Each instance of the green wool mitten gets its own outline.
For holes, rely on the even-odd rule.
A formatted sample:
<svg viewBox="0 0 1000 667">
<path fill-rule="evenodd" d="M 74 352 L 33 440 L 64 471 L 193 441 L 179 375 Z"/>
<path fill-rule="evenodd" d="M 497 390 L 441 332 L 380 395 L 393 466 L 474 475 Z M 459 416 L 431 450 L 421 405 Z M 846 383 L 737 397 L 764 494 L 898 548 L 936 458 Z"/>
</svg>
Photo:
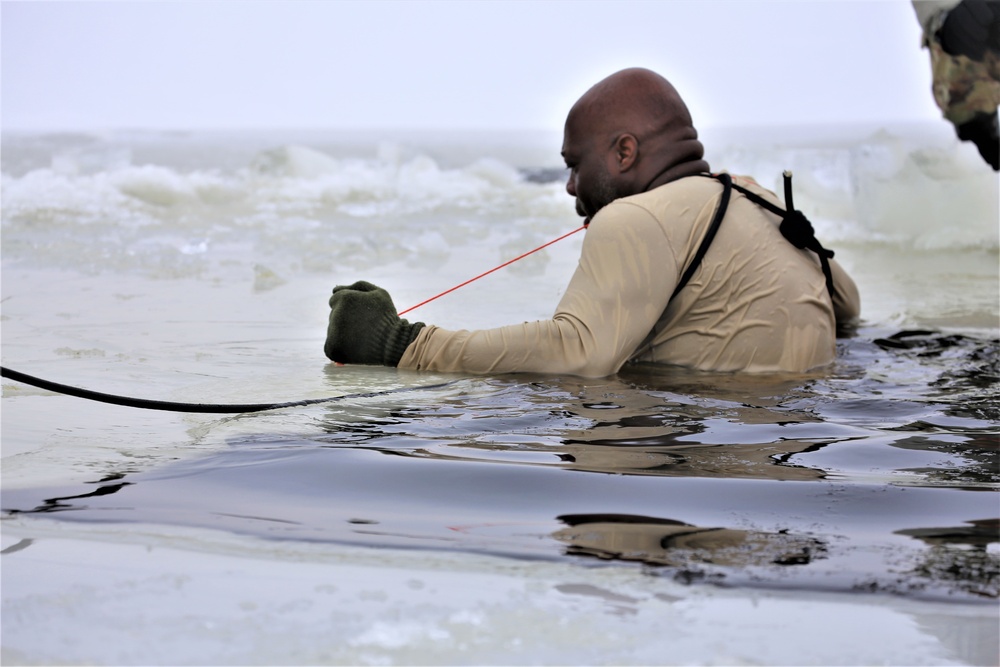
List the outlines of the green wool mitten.
<svg viewBox="0 0 1000 667">
<path fill-rule="evenodd" d="M 351 286 L 336 286 L 329 301 L 331 310 L 324 351 L 328 358 L 339 363 L 396 366 L 408 346 L 417 336 L 424 323 L 412 323 L 400 318 L 389 294 L 385 290 L 365 281 L 358 281 Z"/>
</svg>

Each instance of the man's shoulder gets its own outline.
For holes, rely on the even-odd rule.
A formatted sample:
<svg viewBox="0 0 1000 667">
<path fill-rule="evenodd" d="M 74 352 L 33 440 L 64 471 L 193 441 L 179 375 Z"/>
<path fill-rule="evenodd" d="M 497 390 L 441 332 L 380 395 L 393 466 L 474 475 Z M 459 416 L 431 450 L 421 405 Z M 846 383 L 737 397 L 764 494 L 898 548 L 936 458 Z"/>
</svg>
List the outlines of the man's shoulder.
<svg viewBox="0 0 1000 667">
<path fill-rule="evenodd" d="M 694 196 L 708 196 L 719 191 L 720 185 L 718 181 L 707 174 L 681 178 L 649 190 L 615 200 L 612 204 L 619 204 L 643 207 L 655 207 L 661 202 L 667 200 L 685 199 Z"/>
<path fill-rule="evenodd" d="M 699 200 L 704 201 L 718 196 L 722 191 L 723 186 L 718 176 L 726 173 L 732 180 L 733 184 L 769 199 L 776 199 L 775 193 L 757 182 L 752 176 L 736 174 L 723 171 L 717 173 L 686 177 L 666 184 L 655 189 L 634 197 L 641 197 L 647 196 L 651 202 L 658 199 L 683 200 L 695 202 Z"/>
<path fill-rule="evenodd" d="M 637 216 L 644 218 L 652 217 L 663 224 L 669 221 L 672 225 L 687 216 L 693 223 L 711 209 L 711 202 L 717 201 L 723 190 L 723 184 L 710 173 L 678 179 L 648 191 L 614 200 L 597 214 L 601 218 L 631 219 Z M 750 176 L 730 174 L 734 183 L 780 204 L 773 193 L 759 184 Z"/>
<path fill-rule="evenodd" d="M 721 193 L 722 185 L 717 179 L 708 174 L 690 176 L 675 180 L 650 190 L 617 200 L 614 203 L 641 207 L 652 212 L 663 211 L 665 207 L 674 209 L 675 213 L 678 205 L 682 208 L 693 206 L 699 207 L 703 204 Z"/>
<path fill-rule="evenodd" d="M 672 233 L 685 225 L 681 224 L 685 218 L 694 224 L 705 204 L 721 192 L 721 185 L 716 179 L 704 176 L 692 176 L 676 180 L 648 191 L 617 199 L 606 205 L 594 218 L 591 224 L 598 223 L 612 222 L 615 228 L 622 229 L 625 225 L 653 223 L 657 226 Z"/>
<path fill-rule="evenodd" d="M 681 178 L 645 192 L 625 198 L 621 201 L 634 201 L 641 202 L 666 198 L 691 197 L 712 197 L 717 195 L 721 192 L 722 184 L 718 176 L 725 173 L 730 176 L 734 184 L 759 193 L 774 194 L 769 190 L 762 186 L 752 176 L 733 174 L 723 171 L 711 174 L 702 174 Z"/>
</svg>

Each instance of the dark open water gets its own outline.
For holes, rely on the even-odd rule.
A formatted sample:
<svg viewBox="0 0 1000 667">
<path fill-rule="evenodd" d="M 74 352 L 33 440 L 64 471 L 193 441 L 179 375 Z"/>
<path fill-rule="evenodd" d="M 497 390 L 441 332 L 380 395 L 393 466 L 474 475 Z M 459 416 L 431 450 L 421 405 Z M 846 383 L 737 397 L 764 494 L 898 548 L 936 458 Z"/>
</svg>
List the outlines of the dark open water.
<svg viewBox="0 0 1000 667">
<path fill-rule="evenodd" d="M 1000 595 L 1000 512 L 998 506 L 1000 416 L 998 340 L 906 331 L 885 338 L 865 331 L 841 344 L 842 357 L 833 370 L 811 377 L 745 378 L 649 367 L 630 368 L 611 380 L 520 376 L 453 378 L 443 387 L 306 408 L 298 418 L 309 427 L 286 433 L 225 435 L 228 424 L 250 425 L 260 414 L 213 426 L 209 438 L 226 440 L 224 450 L 135 474 L 117 474 L 74 487 L 5 491 L 2 508 L 9 514 L 41 513 L 69 521 L 146 523 L 206 527 L 272 539 L 476 552 L 531 559 L 576 559 L 586 563 L 644 564 L 655 574 L 686 582 L 891 593 L 935 599 L 992 600 Z"/>
</svg>

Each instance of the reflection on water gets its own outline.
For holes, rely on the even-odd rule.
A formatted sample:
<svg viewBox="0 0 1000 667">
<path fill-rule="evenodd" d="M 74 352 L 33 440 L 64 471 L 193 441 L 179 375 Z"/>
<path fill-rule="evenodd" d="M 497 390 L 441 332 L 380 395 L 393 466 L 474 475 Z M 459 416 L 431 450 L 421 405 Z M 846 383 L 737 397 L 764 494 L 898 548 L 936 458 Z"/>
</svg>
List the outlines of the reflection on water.
<svg viewBox="0 0 1000 667">
<path fill-rule="evenodd" d="M 859 437 L 855 429 L 841 429 L 805 412 L 797 414 L 776 411 L 765 406 L 651 390 L 621 379 L 586 381 L 576 379 L 512 376 L 481 379 L 442 393 L 437 402 L 368 410 L 363 421 L 358 421 L 354 406 L 329 406 L 323 426 L 328 433 L 308 439 L 330 446 L 368 446 L 408 456 L 559 466 L 566 469 L 605 473 L 734 478 L 819 479 L 823 472 L 788 462 L 790 455 L 812 449 L 834 437 Z"/>
<path fill-rule="evenodd" d="M 684 568 L 683 575 L 689 578 L 694 568 L 707 564 L 738 568 L 766 565 L 804 565 L 824 556 L 826 549 L 825 542 L 809 536 L 791 534 L 786 531 L 771 533 L 712 527 L 699 527 L 675 520 L 629 515 L 564 515 L 557 518 L 568 526 L 554 533 L 553 537 L 568 544 L 567 553 L 607 559 L 619 559 Z"/>
<path fill-rule="evenodd" d="M 1000 531 L 1000 519 L 969 520 L 964 526 L 941 528 L 914 529 L 897 531 L 899 534 L 908 535 L 919 539 L 932 546 L 953 545 L 967 545 L 983 552 L 989 544 L 997 542 Z"/>
<path fill-rule="evenodd" d="M 369 446 L 407 456 L 558 466 L 574 470 L 622 474 L 793 480 L 848 478 L 912 484 L 997 488 L 999 404 L 998 342 L 953 335 L 934 337 L 922 332 L 905 332 L 882 339 L 843 340 L 841 361 L 833 370 L 811 375 L 755 377 L 690 373 L 683 369 L 648 366 L 629 366 L 616 377 L 602 380 L 514 375 L 466 381 L 430 400 L 390 406 L 329 405 L 323 421 L 325 433 L 308 439 L 329 446 Z M 906 345 L 880 345 L 883 340 L 905 340 Z"/>
<path fill-rule="evenodd" d="M 81 505 L 79 501 L 90 498 L 95 498 L 115 494 L 123 488 L 132 484 L 132 482 L 123 482 L 114 484 L 103 484 L 113 479 L 120 479 L 124 475 L 116 474 L 95 482 L 102 485 L 89 492 L 65 496 L 45 498 L 41 504 L 30 510 L 8 510 L 12 513 L 51 513 L 84 509 L 87 505 Z M 73 503 L 66 501 L 78 501 Z"/>
<path fill-rule="evenodd" d="M 929 582 L 949 581 L 965 592 L 985 597 L 996 597 L 1000 580 L 1000 560 L 988 551 L 989 545 L 1000 542 L 1000 519 L 993 518 L 965 521 L 965 525 L 941 528 L 927 528 L 900 530 L 898 534 L 914 537 L 931 546 L 909 574 Z"/>
<path fill-rule="evenodd" d="M 892 336 L 866 335 L 841 342 L 841 361 L 831 370 L 809 375 L 756 377 L 696 374 L 673 368 L 636 366 L 603 380 L 520 375 L 458 379 L 448 385 L 225 420 L 199 432 L 199 440 L 229 443 L 224 450 L 143 473 L 106 476 L 92 489 L 26 489 L 3 491 L 3 509 L 9 514 L 42 513 L 72 521 L 130 521 L 206 527 L 270 538 L 485 553 L 532 559 L 579 559 L 582 565 L 636 564 L 679 581 L 882 592 L 967 599 L 997 598 L 1000 593 L 998 427 L 997 341 L 905 331 Z M 437 378 L 397 375 L 429 383 Z"/>
</svg>

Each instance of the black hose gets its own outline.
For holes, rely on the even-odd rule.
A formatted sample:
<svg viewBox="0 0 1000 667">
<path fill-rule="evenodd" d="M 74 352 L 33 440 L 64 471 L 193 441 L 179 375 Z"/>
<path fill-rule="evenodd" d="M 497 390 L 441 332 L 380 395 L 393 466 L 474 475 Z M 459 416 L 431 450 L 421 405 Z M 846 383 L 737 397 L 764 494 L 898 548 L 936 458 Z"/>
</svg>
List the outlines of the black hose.
<svg viewBox="0 0 1000 667">
<path fill-rule="evenodd" d="M 346 399 L 374 397 L 414 390 L 439 388 L 452 384 L 455 380 L 438 384 L 399 388 L 381 391 L 349 394 L 339 396 L 278 403 L 226 404 L 207 404 L 161 401 L 114 395 L 70 386 L 42 379 L 0 366 L 0 377 L 6 378 L 47 390 L 89 400 L 135 408 L 177 412 L 229 414 L 255 412 L 338 401 Z"/>
</svg>

